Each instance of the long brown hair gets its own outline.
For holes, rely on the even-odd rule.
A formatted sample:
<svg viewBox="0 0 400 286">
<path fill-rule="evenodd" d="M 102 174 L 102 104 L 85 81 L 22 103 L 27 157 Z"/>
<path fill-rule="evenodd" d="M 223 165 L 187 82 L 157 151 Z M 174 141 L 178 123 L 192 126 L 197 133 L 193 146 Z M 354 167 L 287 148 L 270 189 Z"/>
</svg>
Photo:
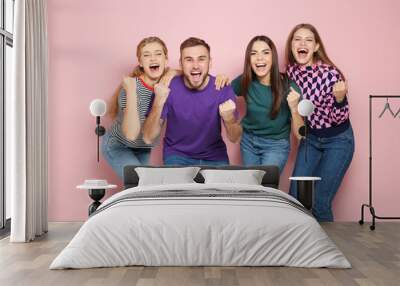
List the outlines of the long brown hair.
<svg viewBox="0 0 400 286">
<path fill-rule="evenodd" d="M 165 44 L 160 38 L 156 37 L 152 36 L 154 37 L 149 37 L 142 39 L 138 45 L 136 50 L 136 54 L 138 61 L 139 61 L 143 47 L 151 43 L 159 43 L 162 47 L 164 53 L 167 58 L 168 54 L 168 50 Z M 119 108 L 118 102 L 118 98 L 122 87 L 122 84 L 120 84 L 115 91 L 112 96 L 109 103 L 108 113 L 111 118 L 113 119 L 117 116 Z M 142 75 L 143 75 L 144 71 L 142 67 L 138 64 L 129 75 L 131 77 L 138 77 Z"/>
<path fill-rule="evenodd" d="M 247 95 L 249 87 L 251 83 L 256 77 L 256 76 L 251 66 L 251 52 L 253 45 L 256 41 L 260 41 L 264 42 L 271 48 L 272 56 L 272 64 L 270 72 L 271 78 L 271 86 L 273 101 L 273 105 L 271 111 L 269 115 L 271 119 L 275 119 L 279 112 L 281 106 L 284 88 L 283 89 L 282 76 L 279 70 L 278 54 L 277 53 L 276 47 L 272 40 L 266 36 L 262 35 L 258 35 L 251 39 L 247 46 L 245 54 L 244 67 L 241 82 L 241 88 L 240 93 L 245 99 L 247 102 Z"/>
<path fill-rule="evenodd" d="M 292 30 L 289 35 L 286 43 L 285 54 L 286 66 L 289 65 L 295 64 L 296 62 L 291 49 L 294 35 L 299 29 L 306 29 L 312 32 L 314 36 L 316 43 L 320 45 L 318 49 L 313 56 L 316 61 L 320 61 L 325 64 L 327 64 L 337 69 L 341 76 L 343 81 L 345 78 L 340 69 L 333 63 L 327 54 L 325 47 L 321 38 L 318 32 L 314 26 L 310 24 L 306 23 L 302 23 L 295 26 Z"/>
</svg>

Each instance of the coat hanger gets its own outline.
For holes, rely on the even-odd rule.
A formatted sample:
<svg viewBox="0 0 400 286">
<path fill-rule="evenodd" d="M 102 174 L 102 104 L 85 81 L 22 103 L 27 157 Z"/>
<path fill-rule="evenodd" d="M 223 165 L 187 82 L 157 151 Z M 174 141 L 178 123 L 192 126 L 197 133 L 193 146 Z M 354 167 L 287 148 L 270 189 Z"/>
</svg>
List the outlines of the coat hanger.
<svg viewBox="0 0 400 286">
<path fill-rule="evenodd" d="M 400 107 L 399 110 L 395 113 L 394 117 L 397 117 L 400 113 Z"/>
<path fill-rule="evenodd" d="M 395 116 L 394 112 L 391 109 L 388 99 L 389 98 L 386 98 L 386 102 L 383 110 L 379 116 L 377 117 L 380 118 L 381 118 L 386 111 L 387 109 L 390 112 L 393 117 L 396 117 L 400 110 L 399 108 L 399 110 L 396 114 Z"/>
</svg>

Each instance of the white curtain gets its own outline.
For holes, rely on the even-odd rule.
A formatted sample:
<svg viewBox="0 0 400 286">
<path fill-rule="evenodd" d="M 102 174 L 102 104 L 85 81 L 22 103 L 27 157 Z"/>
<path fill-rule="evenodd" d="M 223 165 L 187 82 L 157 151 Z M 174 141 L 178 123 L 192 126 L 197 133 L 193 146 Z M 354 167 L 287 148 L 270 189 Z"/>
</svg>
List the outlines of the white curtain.
<svg viewBox="0 0 400 286">
<path fill-rule="evenodd" d="M 47 155 L 47 97 L 48 93 L 47 80 L 48 69 L 47 46 L 47 27 L 46 0 L 16 0 L 14 9 L 15 13 L 14 24 L 14 52 L 13 93 L 10 98 L 6 98 L 8 108 L 6 112 L 6 162 L 7 166 L 6 177 L 7 187 L 11 188 L 11 231 L 10 242 L 27 242 L 32 240 L 46 232 L 48 228 L 47 211 L 47 193 L 48 189 L 47 170 L 48 166 Z"/>
</svg>

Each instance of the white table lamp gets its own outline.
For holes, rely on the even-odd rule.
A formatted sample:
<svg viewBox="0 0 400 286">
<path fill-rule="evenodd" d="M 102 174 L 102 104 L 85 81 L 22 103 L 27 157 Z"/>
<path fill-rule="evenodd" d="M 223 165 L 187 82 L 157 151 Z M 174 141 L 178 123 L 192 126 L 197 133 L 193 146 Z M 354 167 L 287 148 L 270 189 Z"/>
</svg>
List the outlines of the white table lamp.
<svg viewBox="0 0 400 286">
<path fill-rule="evenodd" d="M 104 135 L 105 133 L 105 129 L 104 127 L 100 125 L 100 117 L 101 117 L 105 115 L 107 110 L 107 106 L 105 101 L 101 99 L 96 99 L 91 101 L 90 106 L 90 113 L 94 116 L 96 117 L 96 127 L 95 132 L 97 136 L 97 160 L 99 163 L 99 137 Z"/>
<path fill-rule="evenodd" d="M 298 111 L 301 116 L 305 117 L 305 122 L 304 126 L 300 127 L 299 130 L 299 134 L 305 138 L 305 160 L 307 163 L 307 122 L 306 124 L 307 117 L 311 115 L 314 111 L 315 107 L 311 100 L 305 99 L 304 99 L 300 101 L 298 105 Z"/>
</svg>

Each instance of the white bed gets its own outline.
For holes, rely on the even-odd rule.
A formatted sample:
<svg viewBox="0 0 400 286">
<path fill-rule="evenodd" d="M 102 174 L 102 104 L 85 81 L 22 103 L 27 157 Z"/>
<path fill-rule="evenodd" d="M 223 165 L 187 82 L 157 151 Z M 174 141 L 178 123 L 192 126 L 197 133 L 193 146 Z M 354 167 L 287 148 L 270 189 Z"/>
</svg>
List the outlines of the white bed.
<svg viewBox="0 0 400 286">
<path fill-rule="evenodd" d="M 231 184 L 204 184 L 192 183 L 150 186 L 141 186 L 130 188 L 112 196 L 103 203 L 95 214 L 87 220 L 73 239 L 51 264 L 49 269 L 105 267 L 136 265 L 155 266 L 276 266 L 350 268 L 350 263 L 330 239 L 317 222 L 297 201 L 285 193 L 276 189 L 262 186 Z"/>
</svg>

